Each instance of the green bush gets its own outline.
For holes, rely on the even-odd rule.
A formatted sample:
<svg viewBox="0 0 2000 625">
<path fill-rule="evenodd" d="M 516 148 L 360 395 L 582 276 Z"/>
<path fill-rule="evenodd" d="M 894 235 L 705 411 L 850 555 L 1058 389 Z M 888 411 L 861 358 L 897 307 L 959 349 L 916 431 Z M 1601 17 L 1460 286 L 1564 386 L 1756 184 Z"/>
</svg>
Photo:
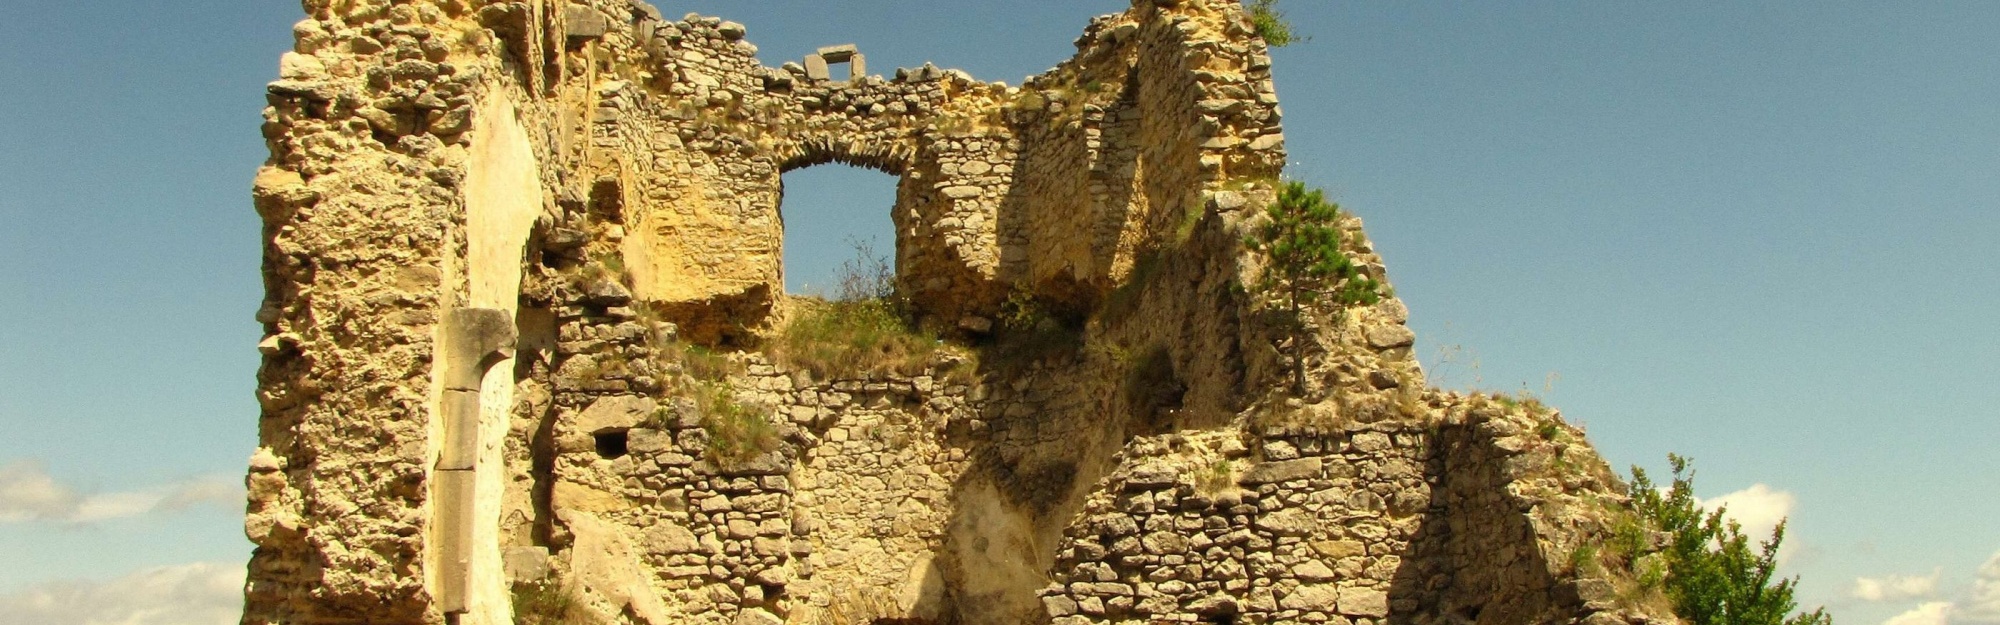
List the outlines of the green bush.
<svg viewBox="0 0 2000 625">
<path fill-rule="evenodd" d="M 719 466 L 730 467 L 739 465 L 778 448 L 780 442 L 778 433 L 766 411 L 743 405 L 735 399 L 733 389 L 725 384 L 706 384 L 694 395 L 702 417 L 702 426 L 708 437 L 707 451 L 709 460 Z"/>
<path fill-rule="evenodd" d="M 1307 40 L 1296 35 L 1289 20 L 1275 8 L 1277 0 L 1254 0 L 1246 6 L 1253 24 L 1256 34 L 1272 47 L 1284 47 L 1296 42 Z"/>
<path fill-rule="evenodd" d="M 1769 539 L 1753 549 L 1739 524 L 1726 518 L 1724 509 L 1706 513 L 1695 502 L 1688 459 L 1670 454 L 1673 477 L 1671 486 L 1662 493 L 1641 468 L 1633 467 L 1633 504 L 1641 516 L 1666 535 L 1664 591 L 1680 617 L 1695 625 L 1831 625 L 1832 619 L 1822 607 L 1809 613 L 1794 614 L 1797 578 L 1775 579 L 1776 555 L 1786 532 L 1781 522 Z"/>
</svg>

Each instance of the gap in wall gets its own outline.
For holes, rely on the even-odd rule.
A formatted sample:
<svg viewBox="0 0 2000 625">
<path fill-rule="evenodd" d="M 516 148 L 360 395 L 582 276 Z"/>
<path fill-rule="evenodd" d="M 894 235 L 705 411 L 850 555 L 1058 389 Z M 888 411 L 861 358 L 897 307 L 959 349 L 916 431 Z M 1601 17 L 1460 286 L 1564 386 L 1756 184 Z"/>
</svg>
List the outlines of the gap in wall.
<svg viewBox="0 0 2000 625">
<path fill-rule="evenodd" d="M 793 295 L 816 295 L 831 298 L 839 294 L 841 264 L 857 257 L 856 242 L 871 246 L 875 255 L 887 259 L 893 269 L 896 257 L 896 238 L 891 216 L 896 197 L 898 178 L 878 171 L 835 163 L 803 168 L 783 174 L 784 196 L 779 209 L 784 221 L 783 260 L 786 292 Z"/>
</svg>

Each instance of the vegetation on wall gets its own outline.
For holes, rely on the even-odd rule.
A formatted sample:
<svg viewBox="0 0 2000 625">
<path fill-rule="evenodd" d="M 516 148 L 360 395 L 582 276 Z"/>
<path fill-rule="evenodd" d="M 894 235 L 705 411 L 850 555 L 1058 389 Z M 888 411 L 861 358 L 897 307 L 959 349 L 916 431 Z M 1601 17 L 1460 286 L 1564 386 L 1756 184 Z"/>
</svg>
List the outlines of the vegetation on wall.
<svg viewBox="0 0 2000 625">
<path fill-rule="evenodd" d="M 1246 9 L 1251 19 L 1257 35 L 1272 47 L 1283 47 L 1296 42 L 1308 40 L 1296 34 L 1289 19 L 1275 8 L 1277 0 L 1253 0 L 1246 5 Z"/>
<path fill-rule="evenodd" d="M 516 582 L 512 589 L 512 606 L 515 622 L 521 625 L 598 625 L 601 621 L 585 607 L 570 590 L 554 580 L 542 580 L 533 582 Z"/>
<path fill-rule="evenodd" d="M 1673 477 L 1669 489 L 1659 490 L 1642 469 L 1633 467 L 1633 503 L 1643 520 L 1665 535 L 1665 543 L 1661 551 L 1665 559 L 1664 590 L 1677 614 L 1694 625 L 1831 625 L 1832 617 L 1822 608 L 1794 615 L 1797 578 L 1776 579 L 1777 554 L 1786 530 L 1781 522 L 1768 539 L 1754 547 L 1737 522 L 1725 518 L 1725 510 L 1703 511 L 1694 498 L 1688 459 L 1670 454 Z"/>
<path fill-rule="evenodd" d="M 1294 391 L 1305 392 L 1305 345 L 1308 328 L 1306 314 L 1323 301 L 1339 312 L 1350 306 L 1376 304 L 1383 295 L 1381 284 L 1362 275 L 1359 267 L 1342 250 L 1339 206 L 1326 201 L 1322 190 L 1310 189 L 1300 181 L 1289 181 L 1279 188 L 1278 198 L 1264 210 L 1265 221 L 1245 240 L 1246 247 L 1266 255 L 1268 262 L 1259 280 L 1253 286 L 1254 290 L 1276 294 L 1289 314 Z"/>
<path fill-rule="evenodd" d="M 849 241 L 856 253 L 839 268 L 837 294 L 831 300 L 805 296 L 794 301 L 798 309 L 766 347 L 775 361 L 789 366 L 806 369 L 819 378 L 858 378 L 891 373 L 918 376 L 943 345 L 939 337 L 909 324 L 906 303 L 896 290 L 894 269 L 889 260 L 864 241 Z"/>
<path fill-rule="evenodd" d="M 702 418 L 701 424 L 707 435 L 707 452 L 709 460 L 720 466 L 729 467 L 739 466 L 778 448 L 781 441 L 777 430 L 772 424 L 767 410 L 742 404 L 735 399 L 733 389 L 726 384 L 705 384 L 694 396 Z"/>
</svg>

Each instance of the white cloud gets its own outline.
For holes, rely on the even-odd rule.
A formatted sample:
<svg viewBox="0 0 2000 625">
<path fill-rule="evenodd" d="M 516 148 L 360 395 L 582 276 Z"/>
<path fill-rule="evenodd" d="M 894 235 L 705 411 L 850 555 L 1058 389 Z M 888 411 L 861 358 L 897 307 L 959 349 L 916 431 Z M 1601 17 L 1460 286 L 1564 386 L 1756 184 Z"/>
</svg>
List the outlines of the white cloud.
<svg viewBox="0 0 2000 625">
<path fill-rule="evenodd" d="M 12 594 L 0 595 L 0 613 L 10 625 L 233 625 L 240 619 L 245 568 L 240 564 L 198 563 L 144 570 L 107 582 L 65 581 L 40 584 Z"/>
<path fill-rule="evenodd" d="M 1954 613 L 1954 622 L 1974 623 L 2000 623 L 2000 553 L 1995 553 L 1977 572 L 1972 590 L 1957 606 Z"/>
<path fill-rule="evenodd" d="M 1875 578 L 1857 578 L 1851 592 L 1852 597 L 1865 601 L 1874 602 L 1892 602 L 1935 597 L 1942 573 L 1940 569 L 1927 576 L 1891 575 Z"/>
<path fill-rule="evenodd" d="M 77 504 L 75 494 L 67 488 L 55 482 L 38 463 L 22 461 L 0 467 L 0 522 L 18 521 L 32 519 L 60 518 L 73 512 Z"/>
<path fill-rule="evenodd" d="M 1741 524 L 1743 532 L 1755 541 L 1766 540 L 1778 524 L 1786 519 L 1797 505 L 1797 499 L 1793 493 L 1773 489 L 1767 485 L 1759 483 L 1748 488 L 1699 502 L 1703 508 L 1710 511 L 1725 509 L 1727 517 Z"/>
<path fill-rule="evenodd" d="M 1884 621 L 1883 625 L 1946 625 L 1952 622 L 1953 605 L 1948 602 L 1929 602 Z"/>
<path fill-rule="evenodd" d="M 206 476 L 143 490 L 86 495 L 55 480 L 40 463 L 33 461 L 18 461 L 0 467 L 0 523 L 31 521 L 86 523 L 139 516 L 155 513 L 171 513 L 206 504 L 240 505 L 243 500 L 243 491 L 238 480 L 225 476 Z"/>
<path fill-rule="evenodd" d="M 1750 539 L 1753 549 L 1769 539 L 1774 529 L 1790 515 L 1797 504 L 1797 497 L 1789 491 L 1777 490 L 1758 482 L 1747 488 L 1707 500 L 1697 499 L 1697 503 L 1705 510 L 1712 511 L 1723 508 L 1726 517 L 1740 524 L 1742 532 Z M 1798 552 L 1800 541 L 1789 532 L 1776 558 L 1780 564 L 1785 564 Z"/>
</svg>

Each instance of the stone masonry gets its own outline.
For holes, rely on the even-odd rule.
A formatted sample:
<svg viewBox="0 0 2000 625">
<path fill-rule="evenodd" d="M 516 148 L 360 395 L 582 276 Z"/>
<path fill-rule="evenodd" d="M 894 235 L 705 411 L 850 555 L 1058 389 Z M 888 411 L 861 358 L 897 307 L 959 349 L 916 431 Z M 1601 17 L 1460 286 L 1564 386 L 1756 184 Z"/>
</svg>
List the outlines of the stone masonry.
<svg viewBox="0 0 2000 625">
<path fill-rule="evenodd" d="M 1071 59 L 1015 87 L 928 65 L 876 77 L 854 45 L 830 45 L 798 62 L 764 66 L 743 25 L 697 14 L 673 21 L 641 0 L 302 0 L 305 15 L 269 89 L 263 129 L 272 156 L 255 178 L 254 204 L 264 223 L 260 448 L 250 460 L 247 535 L 257 545 L 246 586 L 245 625 L 358 623 L 494 625 L 517 622 L 517 598 L 536 589 L 571 596 L 590 621 L 609 623 L 1308 623 L 1641 624 L 1671 620 L 1577 560 L 1629 506 L 1604 464 L 1554 412 L 1426 389 L 1401 301 L 1315 314 L 1295 333 L 1253 284 L 1262 260 L 1243 246 L 1283 171 L 1284 139 L 1268 53 L 1236 0 L 1142 0 L 1087 25 Z M 913 324 L 944 342 L 927 360 L 896 370 L 817 374 L 759 349 L 806 305 L 783 293 L 782 174 L 836 161 L 896 175 L 894 281 Z M 1342 222 L 1348 254 L 1385 285 L 1388 277 L 1356 217 Z M 763 444 L 732 456 L 727 426 L 752 429 Z M 1294 392 L 1286 367 L 1295 348 L 1306 357 L 1308 388 Z M 1010 328 L 1025 301 L 1042 322 Z M 1024 349 L 1008 332 L 1056 336 Z"/>
</svg>

